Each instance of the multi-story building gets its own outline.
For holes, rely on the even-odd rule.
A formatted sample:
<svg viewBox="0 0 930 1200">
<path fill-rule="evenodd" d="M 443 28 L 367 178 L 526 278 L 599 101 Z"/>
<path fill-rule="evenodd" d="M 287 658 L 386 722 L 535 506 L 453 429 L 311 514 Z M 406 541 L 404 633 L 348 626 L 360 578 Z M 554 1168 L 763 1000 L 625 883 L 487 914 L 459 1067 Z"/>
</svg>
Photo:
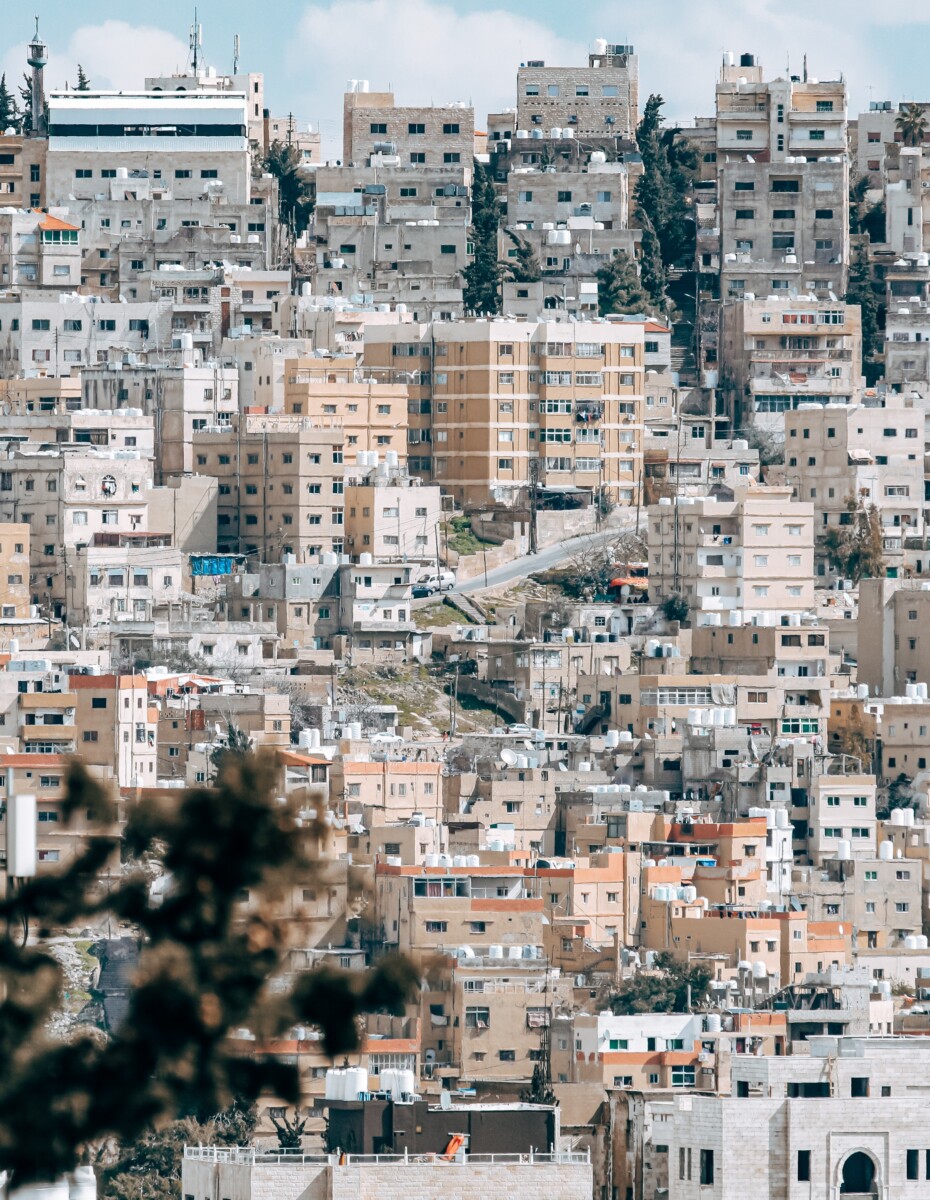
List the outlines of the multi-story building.
<svg viewBox="0 0 930 1200">
<path fill-rule="evenodd" d="M 0 473 L 0 520 L 29 523 L 32 531 L 30 584 L 33 604 L 47 604 L 67 620 L 67 581 L 71 569 L 68 559 L 80 546 L 89 544 L 98 533 L 140 533 L 146 529 L 148 494 L 152 484 L 152 461 L 135 450 L 64 447 L 50 449 L 27 443 L 10 452 Z"/>
<path fill-rule="evenodd" d="M 545 506 L 569 496 L 590 504 L 598 494 L 622 506 L 636 502 L 641 473 L 645 327 L 643 321 L 561 323 L 492 319 L 425 325 L 366 327 L 366 364 L 397 369 L 406 361 L 414 370 L 410 385 L 409 469 L 422 473 L 466 503 L 498 502 L 513 507 Z"/>
<path fill-rule="evenodd" d="M 356 85 L 344 94 L 343 123 L 343 162 L 352 165 L 367 165 L 371 160 L 396 159 L 399 165 L 453 166 L 470 165 L 474 155 L 474 108 L 461 102 L 440 106 L 398 107 L 391 92 L 369 92 L 367 81 L 351 81 Z"/>
<path fill-rule="evenodd" d="M 784 487 L 737 489 L 732 500 L 684 497 L 661 501 L 648 509 L 648 537 L 650 560 L 650 595 L 655 601 L 677 593 L 685 597 L 693 609 L 713 614 L 729 611 L 750 615 L 757 613 L 800 613 L 813 608 L 813 505 L 792 501 L 790 488 Z"/>
<path fill-rule="evenodd" d="M 71 371 L 107 359 L 114 350 L 122 357 L 127 354 L 138 354 L 170 344 L 170 314 L 151 301 L 108 303 L 95 296 L 73 293 L 58 293 L 51 289 L 28 288 L 0 295 L 0 376 L 11 378 L 33 371 L 49 375 L 68 375 Z"/>
<path fill-rule="evenodd" d="M 922 538 L 924 527 L 923 411 L 909 398 L 887 395 L 883 404 L 841 405 L 805 405 L 785 413 L 785 475 L 798 500 L 809 501 L 815 511 L 815 530 L 818 541 L 817 574 L 826 575 L 829 558 L 820 541 L 828 531 L 854 524 L 857 504 L 878 510 L 884 548 L 889 564 L 903 566 L 904 537 Z"/>
<path fill-rule="evenodd" d="M 31 526 L 27 523 L 4 521 L 0 526 L 0 624 L 5 635 L 16 637 L 15 630 L 6 623 L 30 617 L 30 590 L 29 586 Z"/>
<path fill-rule="evenodd" d="M 860 636 L 858 651 L 858 681 L 868 687 L 870 694 L 887 697 L 905 694 L 906 684 L 930 684 L 930 643 L 923 632 L 930 620 L 930 584 L 899 578 L 882 578 L 860 580 L 859 611 L 859 626 L 866 636 Z"/>
<path fill-rule="evenodd" d="M 372 554 L 376 561 L 393 560 L 434 560 L 441 512 L 441 493 L 438 487 L 420 485 L 420 481 L 385 466 L 376 466 L 346 481 L 345 502 L 345 550 L 357 561 L 361 554 Z"/>
<path fill-rule="evenodd" d="M 784 425 L 784 414 L 803 404 L 853 404 L 861 394 L 861 326 L 859 306 L 804 296 L 785 297 L 769 294 L 763 299 L 747 293 L 723 303 L 721 315 L 721 361 L 720 384 L 724 403 L 734 428 L 762 427 L 780 439 Z"/>
<path fill-rule="evenodd" d="M 751 55 L 742 55 L 738 66 L 726 56 L 716 91 L 716 148 L 720 241 L 720 296 L 725 299 L 748 291 L 757 295 L 815 293 L 823 297 L 844 295 L 849 256 L 846 85 L 843 80 L 829 82 L 794 78 L 765 81 L 761 64 Z"/>
<path fill-rule="evenodd" d="M 112 179 L 128 181 L 135 172 L 145 179 L 166 182 L 176 200 L 198 199 L 213 192 L 223 194 L 234 203 L 249 203 L 251 177 L 247 101 L 244 94 L 199 91 L 164 91 L 114 92 L 78 90 L 49 94 L 46 202 L 65 203 L 69 196 L 89 200 L 102 190 L 100 182 Z"/>
<path fill-rule="evenodd" d="M 45 206 L 45 166 L 47 146 L 47 139 L 43 137 L 33 137 L 5 130 L 0 132 L 0 195 L 3 205 L 16 209 L 37 209 Z"/>
<path fill-rule="evenodd" d="M 99 420 L 116 420 L 121 409 L 131 409 L 146 416 L 149 427 L 153 429 L 156 479 L 161 483 L 168 475 L 190 473 L 205 465 L 197 462 L 193 447 L 195 433 L 205 429 L 230 425 L 239 409 L 237 370 L 214 363 L 206 366 L 164 364 L 157 362 L 142 364 L 99 364 L 81 373 L 83 407 L 98 411 Z"/>
<path fill-rule="evenodd" d="M 340 427 L 344 435 L 346 465 L 368 467 L 368 455 L 384 456 L 393 468 L 405 464 L 407 449 L 408 402 L 408 374 L 396 360 L 385 368 L 359 368 L 353 358 L 334 359 L 313 357 L 290 360 L 285 364 L 284 411 L 291 419 L 304 418 L 316 423 Z"/>
<path fill-rule="evenodd" d="M 611 44 L 600 38 L 586 65 L 563 67 L 546 66 L 545 62 L 529 60 L 518 70 L 516 132 L 536 129 L 568 128 L 579 138 L 633 139 L 639 119 L 639 90 L 638 59 L 632 46 Z"/>
<path fill-rule="evenodd" d="M 342 553 L 344 545 L 344 430 L 335 420 L 325 424 L 305 415 L 246 415 L 226 425 L 215 425 L 193 432 L 193 447 L 198 471 L 217 477 L 219 481 L 217 548 L 222 553 L 242 553 L 266 562 L 281 561 L 283 555 L 295 555 L 300 563 L 330 552 Z"/>
<path fill-rule="evenodd" d="M 81 230 L 71 217 L 67 209 L 48 211 L 22 211 L 6 208 L 0 214 L 0 286 L 5 288 L 30 286 L 50 289 L 63 288 L 74 291 L 81 282 L 82 259 Z"/>
</svg>

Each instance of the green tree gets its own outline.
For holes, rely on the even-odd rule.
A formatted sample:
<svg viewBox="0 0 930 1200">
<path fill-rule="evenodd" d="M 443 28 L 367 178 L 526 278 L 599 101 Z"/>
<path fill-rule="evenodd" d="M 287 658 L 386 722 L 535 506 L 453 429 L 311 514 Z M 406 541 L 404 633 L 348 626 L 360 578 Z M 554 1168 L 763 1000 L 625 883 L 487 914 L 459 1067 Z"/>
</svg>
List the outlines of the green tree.
<svg viewBox="0 0 930 1200">
<path fill-rule="evenodd" d="M 191 1114 L 157 1129 L 151 1126 L 138 1137 L 114 1146 L 105 1145 L 95 1163 L 99 1173 L 99 1193 L 111 1200 L 175 1200 L 180 1193 L 184 1146 L 202 1144 L 232 1146 L 249 1144 L 256 1124 L 255 1108 L 231 1107 L 214 1115 Z"/>
<path fill-rule="evenodd" d="M 225 735 L 214 747 L 210 755 L 211 763 L 217 769 L 227 756 L 242 757 L 248 754 L 253 748 L 252 742 L 246 733 L 237 727 L 231 720 L 227 719 Z"/>
<path fill-rule="evenodd" d="M 635 263 L 628 255 L 620 253 L 607 261 L 596 273 L 598 284 L 598 301 L 599 315 L 620 314 L 634 315 L 647 313 L 653 309 L 652 300 L 645 290 Z"/>
<path fill-rule="evenodd" d="M 662 253 L 658 238 L 650 224 L 644 224 L 642 231 L 640 269 L 642 285 L 649 297 L 653 308 L 662 311 L 666 308 L 667 300 L 666 290 L 667 282 L 666 273 L 662 259 Z"/>
<path fill-rule="evenodd" d="M 538 282 L 541 278 L 541 270 L 539 260 L 531 245 L 510 230 L 506 230 L 507 236 L 514 245 L 516 253 L 514 258 L 510 260 L 508 269 L 511 279 L 518 283 L 529 283 Z"/>
<path fill-rule="evenodd" d="M 879 820 L 888 820 L 892 812 L 897 809 L 917 809 L 917 802 L 912 789 L 912 780 L 903 772 L 898 774 L 888 787 L 886 802 L 877 806 L 876 813 Z"/>
<path fill-rule="evenodd" d="M 637 130 L 637 142 L 643 163 L 643 173 L 637 185 L 635 196 L 636 217 L 643 229 L 650 227 L 658 240 L 662 263 L 666 268 L 682 260 L 693 261 L 695 231 L 690 192 L 697 169 L 697 156 L 693 145 L 681 136 L 680 129 L 664 129 L 661 112 L 664 102 L 661 95 L 654 94 L 649 97 Z"/>
<path fill-rule="evenodd" d="M 862 336 L 862 366 L 867 385 L 872 387 L 881 374 L 882 333 L 879 324 L 879 302 L 866 242 L 860 241 L 850 267 L 847 290 L 845 299 L 848 304 L 858 305 L 860 309 Z"/>
<path fill-rule="evenodd" d="M 32 83 L 31 78 L 28 74 L 24 73 L 23 78 L 23 83 L 20 87 L 19 92 L 22 103 L 21 122 L 22 133 L 27 133 L 33 131 L 32 108 Z"/>
<path fill-rule="evenodd" d="M 843 523 L 829 528 L 824 537 L 824 545 L 832 564 L 842 577 L 858 582 L 862 578 L 879 578 L 885 575 L 884 545 L 879 512 L 875 505 L 866 506 L 862 497 L 848 496 L 845 503 L 847 520 Z"/>
<path fill-rule="evenodd" d="M 276 140 L 271 145 L 265 157 L 263 166 L 265 171 L 275 176 L 278 182 L 279 204 L 279 221 L 290 230 L 294 238 L 305 232 L 312 212 L 311 183 L 308 177 L 301 171 L 299 154 L 295 146 Z"/>
<path fill-rule="evenodd" d="M 127 1147 L 156 1127 L 190 1114 L 221 1112 L 235 1102 L 248 1110 L 262 1094 L 274 1093 L 287 1105 L 300 1099 L 297 1067 L 241 1048 L 230 1032 L 247 1026 L 261 1045 L 303 1022 L 318 1027 L 324 1052 L 331 1058 L 358 1048 L 360 1015 L 375 1010 L 402 1014 L 417 978 L 410 964 L 388 955 L 369 973 L 320 968 L 298 976 L 287 990 L 269 989 L 270 978 L 281 979 L 288 942 L 277 913 L 295 886 L 318 877 L 316 850 L 324 826 L 305 823 L 307 797 L 294 795 L 281 803 L 275 760 L 245 754 L 224 760 L 216 786 L 136 799 L 127 811 L 121 849 L 126 867 L 102 896 L 94 883 L 117 847 L 109 831 L 117 813 L 107 792 L 78 766 L 69 772 L 62 813 L 66 827 L 76 820 L 93 831 L 63 871 L 26 881 L 0 904 L 0 918 L 7 931 L 29 929 L 36 935 L 24 946 L 22 936 L 0 938 L 0 1160 L 18 1185 L 54 1180 L 73 1168 L 92 1147 L 108 1139 Z M 90 1031 L 64 1042 L 53 1038 L 47 1024 L 59 1001 L 63 981 L 56 960 L 39 945 L 49 931 L 108 921 L 137 929 L 141 956 L 124 1021 L 106 1041 Z M 131 863 L 159 863 L 171 882 L 158 898 L 152 896 L 148 875 Z M 246 916 L 237 902 L 245 889 L 254 903 Z"/>
<path fill-rule="evenodd" d="M 691 608 L 686 598 L 680 594 L 674 593 L 664 599 L 660 607 L 662 613 L 666 620 L 682 624 L 687 622 Z"/>
<path fill-rule="evenodd" d="M 81 91 L 86 91 L 90 90 L 90 83 L 86 74 L 81 64 L 78 62 L 77 69 L 77 73 L 76 90 Z"/>
<path fill-rule="evenodd" d="M 703 966 L 689 966 L 681 962 L 668 952 L 661 952 L 656 956 L 655 967 L 653 971 L 640 971 L 630 979 L 626 980 L 610 995 L 608 1002 L 610 1009 L 616 1014 L 628 1015 L 653 1012 L 680 1013 L 689 1011 L 703 1000 L 713 973 Z"/>
<path fill-rule="evenodd" d="M 921 105 L 912 102 L 908 104 L 899 111 L 895 121 L 896 130 L 901 136 L 901 140 L 906 147 L 918 147 L 922 145 L 927 128 L 927 119 Z"/>
<path fill-rule="evenodd" d="M 500 287 L 503 271 L 498 259 L 498 233 L 500 222 L 500 207 L 489 168 L 481 161 L 475 159 L 471 198 L 472 214 L 471 237 L 474 249 L 472 262 L 464 269 L 464 306 L 471 313 L 498 314 L 501 306 Z"/>
<path fill-rule="evenodd" d="M 0 78 L 0 133 L 4 133 L 7 129 L 11 128 L 18 133 L 21 126 L 21 119 L 15 97 L 8 89 L 5 72 Z"/>
<path fill-rule="evenodd" d="M 286 1111 L 279 1117 L 272 1113 L 270 1118 L 274 1126 L 280 1150 L 297 1150 L 301 1148 L 303 1134 L 309 1119 L 307 1116 L 301 1117 L 299 1110 L 295 1110 L 293 1118 L 289 1118 Z"/>
</svg>

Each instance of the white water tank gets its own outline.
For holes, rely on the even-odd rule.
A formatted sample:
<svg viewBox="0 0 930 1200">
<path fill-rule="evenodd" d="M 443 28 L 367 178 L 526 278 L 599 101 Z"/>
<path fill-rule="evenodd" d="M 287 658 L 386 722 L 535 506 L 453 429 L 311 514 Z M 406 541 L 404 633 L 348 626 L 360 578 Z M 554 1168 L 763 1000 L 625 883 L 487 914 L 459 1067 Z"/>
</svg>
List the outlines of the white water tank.
<svg viewBox="0 0 930 1200">
<path fill-rule="evenodd" d="M 711 1033 L 717 1033 L 721 1031 L 722 1027 L 722 1020 L 720 1015 L 716 1013 L 708 1013 L 705 1019 L 705 1024 L 706 1032 Z"/>
<path fill-rule="evenodd" d="M 488 947 L 488 957 L 491 959 L 504 959 L 504 951 L 503 946 L 497 944 L 493 944 Z"/>
<path fill-rule="evenodd" d="M 613 729 L 606 732 L 605 737 L 605 747 L 612 749 L 618 747 L 620 738 L 618 730 Z"/>
<path fill-rule="evenodd" d="M 687 885 L 680 889 L 680 898 L 686 903 L 694 903 L 697 898 L 697 888 L 691 885 Z"/>
<path fill-rule="evenodd" d="M 787 810 L 783 809 L 778 809 L 776 812 L 776 827 L 780 829 L 789 829 L 790 821 Z"/>
<path fill-rule="evenodd" d="M 907 935 L 904 940 L 904 948 L 910 950 L 917 948 L 917 938 L 913 935 Z"/>
<path fill-rule="evenodd" d="M 879 847 L 879 859 L 882 861 L 893 861 L 893 847 L 891 842 L 883 842 Z"/>
<path fill-rule="evenodd" d="M 425 855 L 424 864 L 425 866 L 434 868 L 440 866 L 440 856 L 435 853 L 429 853 Z"/>
<path fill-rule="evenodd" d="M 767 967 L 765 962 L 761 960 L 757 960 L 752 965 L 752 974 L 755 979 L 763 979 L 767 977 L 768 973 Z"/>
<path fill-rule="evenodd" d="M 473 854 L 466 857 L 466 865 L 470 868 L 480 867 L 480 859 L 479 855 Z"/>
<path fill-rule="evenodd" d="M 849 861 L 851 857 L 851 853 L 852 849 L 850 840 L 846 839 L 841 839 L 838 843 L 836 857 L 840 861 Z"/>
<path fill-rule="evenodd" d="M 7 858 L 6 873 L 11 878 L 31 878 L 37 874 L 37 808 L 35 794 L 21 793 L 10 795 L 7 802 Z"/>
</svg>

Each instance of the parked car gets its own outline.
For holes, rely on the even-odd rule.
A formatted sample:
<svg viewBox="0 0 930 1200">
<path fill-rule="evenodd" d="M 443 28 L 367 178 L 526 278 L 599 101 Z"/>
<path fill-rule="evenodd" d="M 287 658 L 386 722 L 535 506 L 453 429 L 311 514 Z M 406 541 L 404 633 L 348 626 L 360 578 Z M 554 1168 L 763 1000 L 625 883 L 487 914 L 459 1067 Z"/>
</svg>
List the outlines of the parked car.
<svg viewBox="0 0 930 1200">
<path fill-rule="evenodd" d="M 451 571 L 447 570 L 443 570 L 436 574 L 432 574 L 418 581 L 418 586 L 429 588 L 429 594 L 451 589 L 455 586 L 456 580 L 455 574 Z"/>
<path fill-rule="evenodd" d="M 414 599 L 427 597 L 432 595 L 432 590 L 424 584 L 418 583 L 412 587 L 412 596 Z"/>
</svg>

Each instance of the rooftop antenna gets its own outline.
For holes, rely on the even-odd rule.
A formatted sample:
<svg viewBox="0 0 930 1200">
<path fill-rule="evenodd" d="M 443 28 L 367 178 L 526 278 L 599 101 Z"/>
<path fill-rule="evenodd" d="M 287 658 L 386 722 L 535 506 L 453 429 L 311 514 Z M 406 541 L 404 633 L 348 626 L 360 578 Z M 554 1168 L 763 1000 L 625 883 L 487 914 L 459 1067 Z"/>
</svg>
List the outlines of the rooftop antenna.
<svg viewBox="0 0 930 1200">
<path fill-rule="evenodd" d="M 194 15 L 194 22 L 190 30 L 190 40 L 189 42 L 193 74 L 197 75 L 200 62 L 200 53 L 202 46 L 202 27 L 198 21 L 198 11 L 195 6 Z"/>
<path fill-rule="evenodd" d="M 240 37 L 238 33 L 234 35 L 233 69 L 233 75 L 237 75 L 239 70 L 240 54 Z"/>
<path fill-rule="evenodd" d="M 803 58 L 803 82 L 807 83 L 808 81 L 807 55 L 805 51 Z"/>
</svg>

